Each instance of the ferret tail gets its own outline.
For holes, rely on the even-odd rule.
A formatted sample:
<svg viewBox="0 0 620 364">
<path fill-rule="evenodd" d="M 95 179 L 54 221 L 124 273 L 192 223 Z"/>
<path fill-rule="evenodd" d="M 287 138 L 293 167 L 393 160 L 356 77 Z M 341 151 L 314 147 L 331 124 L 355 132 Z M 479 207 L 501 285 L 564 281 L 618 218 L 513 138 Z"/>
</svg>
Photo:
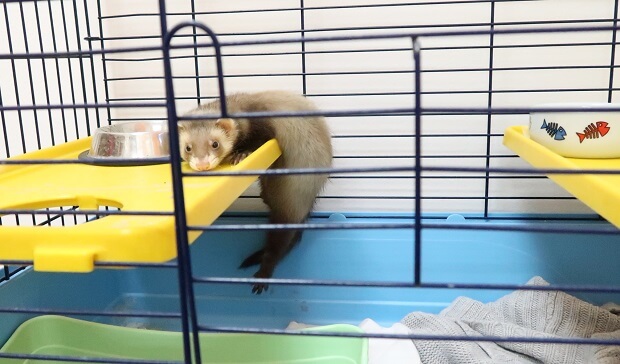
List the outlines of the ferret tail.
<svg viewBox="0 0 620 364">
<path fill-rule="evenodd" d="M 242 269 L 257 265 L 261 263 L 264 252 L 264 249 L 260 249 L 249 256 L 242 262 L 238 268 Z"/>
</svg>

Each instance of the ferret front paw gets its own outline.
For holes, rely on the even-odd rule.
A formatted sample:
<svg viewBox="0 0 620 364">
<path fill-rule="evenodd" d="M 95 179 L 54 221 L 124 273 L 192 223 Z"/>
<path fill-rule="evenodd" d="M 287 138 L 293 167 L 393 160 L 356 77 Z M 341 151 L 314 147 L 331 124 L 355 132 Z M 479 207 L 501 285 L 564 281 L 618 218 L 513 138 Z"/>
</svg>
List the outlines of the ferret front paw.
<svg viewBox="0 0 620 364">
<path fill-rule="evenodd" d="M 250 153 L 248 152 L 235 152 L 231 157 L 231 164 L 236 165 L 246 158 Z"/>
</svg>

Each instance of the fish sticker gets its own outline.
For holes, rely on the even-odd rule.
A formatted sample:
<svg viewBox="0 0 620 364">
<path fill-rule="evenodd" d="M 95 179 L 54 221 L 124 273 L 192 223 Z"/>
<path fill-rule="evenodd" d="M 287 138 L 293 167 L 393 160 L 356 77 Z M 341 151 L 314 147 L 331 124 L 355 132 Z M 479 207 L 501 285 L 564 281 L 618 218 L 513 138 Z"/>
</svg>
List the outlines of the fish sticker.
<svg viewBox="0 0 620 364">
<path fill-rule="evenodd" d="M 565 140 L 565 135 L 566 137 L 567 133 L 564 128 L 558 125 L 558 123 L 553 122 L 547 123 L 545 118 L 540 129 L 545 129 L 548 134 L 556 140 L 561 141 L 561 140 Z"/>
<path fill-rule="evenodd" d="M 576 133 L 579 138 L 580 144 L 586 139 L 595 139 L 601 137 L 603 137 L 609 132 L 610 128 L 608 123 L 604 121 L 597 121 L 599 122 L 589 124 L 584 130 L 583 133 Z"/>
</svg>

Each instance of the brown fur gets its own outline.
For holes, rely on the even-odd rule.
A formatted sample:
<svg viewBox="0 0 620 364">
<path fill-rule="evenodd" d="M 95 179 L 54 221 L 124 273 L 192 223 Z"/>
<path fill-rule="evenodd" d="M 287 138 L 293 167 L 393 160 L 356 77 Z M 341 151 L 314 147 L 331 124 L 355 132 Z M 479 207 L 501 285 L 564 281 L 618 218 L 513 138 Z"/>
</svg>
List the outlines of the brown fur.
<svg viewBox="0 0 620 364">
<path fill-rule="evenodd" d="M 330 133 L 323 117 L 294 117 L 251 119 L 228 119 L 206 120 L 199 122 L 181 122 L 179 128 L 182 155 L 185 160 L 206 158 L 210 155 L 213 162 L 208 169 L 213 168 L 223 161 L 237 162 L 269 140 L 275 137 L 283 153 L 270 168 L 326 168 L 331 166 L 332 158 L 332 150 Z M 327 181 L 328 175 L 284 175 L 282 176 L 263 176 L 259 179 L 261 187 L 261 197 L 270 209 L 270 223 L 278 224 L 287 223 L 301 223 L 305 221 L 313 208 L 317 196 Z M 317 110 L 315 106 L 303 96 L 283 91 L 266 91 L 257 93 L 240 93 L 227 96 L 227 106 L 230 113 L 244 112 L 295 111 Z M 301 237 L 301 231 L 283 230 L 268 231 L 264 249 L 249 256 L 240 266 L 245 267 L 260 263 L 260 267 L 254 276 L 260 278 L 270 278 L 277 264 L 293 247 Z M 199 107 L 189 113 L 219 112 L 219 100 Z M 253 292 L 260 293 L 268 286 L 259 284 L 253 287 Z M 187 144 L 191 146 L 192 153 L 184 151 Z M 212 148 L 214 140 L 219 144 L 217 149 Z M 197 164 L 189 162 L 193 169 Z"/>
</svg>

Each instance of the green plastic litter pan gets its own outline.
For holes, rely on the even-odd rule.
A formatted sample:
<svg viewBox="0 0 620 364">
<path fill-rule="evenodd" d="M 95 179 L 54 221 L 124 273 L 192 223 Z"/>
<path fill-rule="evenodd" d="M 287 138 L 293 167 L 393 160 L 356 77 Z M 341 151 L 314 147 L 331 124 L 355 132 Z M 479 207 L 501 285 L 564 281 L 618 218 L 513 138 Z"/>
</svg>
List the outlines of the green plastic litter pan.
<svg viewBox="0 0 620 364">
<path fill-rule="evenodd" d="M 140 359 L 146 360 L 183 361 L 182 340 L 181 333 L 114 326 L 52 315 L 44 315 L 26 321 L 20 325 L 0 351 L 2 353 L 41 355 L 88 358 Z M 248 363 L 307 364 L 311 363 L 330 364 L 367 364 L 367 339 L 361 338 L 250 334 L 204 333 L 200 337 L 202 362 L 210 364 Z M 363 333 L 361 329 L 352 325 L 338 324 L 307 329 L 324 332 Z M 40 364 L 61 363 L 60 361 L 2 358 L 1 362 L 8 364 Z"/>
</svg>

